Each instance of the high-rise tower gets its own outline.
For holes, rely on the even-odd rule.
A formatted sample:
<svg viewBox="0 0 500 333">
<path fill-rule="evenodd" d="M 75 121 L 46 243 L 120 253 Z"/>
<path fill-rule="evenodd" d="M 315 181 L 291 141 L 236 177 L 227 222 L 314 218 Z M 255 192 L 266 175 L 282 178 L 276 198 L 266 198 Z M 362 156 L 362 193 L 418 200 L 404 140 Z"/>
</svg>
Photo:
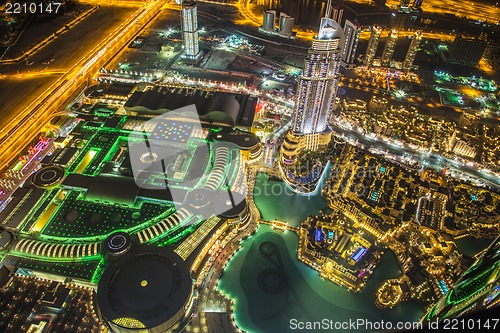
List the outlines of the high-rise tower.
<svg viewBox="0 0 500 333">
<path fill-rule="evenodd" d="M 423 1 L 424 0 L 414 0 L 413 5 L 412 3 L 412 8 L 417 10 L 421 9 Z"/>
<path fill-rule="evenodd" d="M 298 81 L 295 106 L 292 118 L 292 127 L 286 136 L 280 151 L 280 169 L 285 182 L 295 191 L 299 193 L 308 193 L 314 190 L 318 180 L 325 169 L 317 165 L 315 170 L 309 170 L 309 177 L 298 176 L 288 168 L 294 166 L 301 151 L 306 150 L 316 150 L 320 147 L 328 145 L 331 139 L 331 131 L 329 127 L 329 123 L 334 106 L 340 77 L 340 62 L 341 40 L 343 40 L 343 30 L 339 24 L 330 18 L 331 0 L 329 0 L 325 16 L 321 20 L 318 35 L 313 38 L 312 45 L 305 60 L 302 73 Z"/>
<path fill-rule="evenodd" d="M 364 61 L 364 65 L 368 67 L 369 68 L 371 67 L 376 54 L 382 29 L 375 25 L 372 28 L 371 34 L 366 53 Z"/>
<path fill-rule="evenodd" d="M 297 99 L 294 111 L 292 129 L 295 134 L 311 134 L 324 132 L 327 128 L 328 123 L 332 110 L 340 77 L 339 64 L 340 66 L 340 41 L 343 36 L 343 31 L 339 24 L 329 17 L 323 17 L 321 21 L 318 35 L 313 38 L 312 47 L 308 50 L 308 55 L 304 62 L 303 72 L 299 79 L 297 91 Z"/>
<path fill-rule="evenodd" d="M 311 47 L 304 62 L 304 67 L 298 81 L 295 106 L 292 118 L 292 127 L 286 136 L 281 149 L 280 165 L 285 176 L 285 182 L 293 187 L 292 182 L 297 186 L 297 178 L 291 179 L 285 169 L 289 166 L 294 165 L 300 152 L 305 149 L 315 150 L 322 146 L 327 146 L 331 139 L 331 131 L 329 125 L 337 94 L 337 90 L 340 79 L 340 58 L 341 42 L 344 38 L 342 27 L 330 17 L 331 5 L 329 0 L 325 16 L 321 20 L 318 35 L 314 37 Z"/>
<path fill-rule="evenodd" d="M 417 30 L 414 34 L 413 38 L 411 42 L 408 50 L 403 64 L 403 68 L 405 71 L 409 71 L 412 69 L 415 58 L 422 39 L 422 32 L 421 30 Z"/>
<path fill-rule="evenodd" d="M 400 8 L 408 8 L 410 4 L 410 1 L 412 0 L 401 0 L 400 3 Z"/>
<path fill-rule="evenodd" d="M 196 63 L 201 59 L 202 54 L 199 49 L 199 45 L 198 41 L 199 35 L 198 29 L 197 14 L 197 5 L 194 1 L 190 0 L 185 0 L 182 2 L 181 17 L 182 40 L 184 49 L 183 52 L 183 58 L 189 61 Z"/>
<path fill-rule="evenodd" d="M 263 13 L 263 23 L 262 28 L 267 31 L 273 32 L 275 29 L 276 11 L 274 10 L 265 10 Z"/>
<path fill-rule="evenodd" d="M 279 33 L 282 35 L 288 36 L 292 35 L 293 31 L 294 19 L 288 15 L 282 12 L 280 13 L 279 22 Z"/>
<path fill-rule="evenodd" d="M 353 64 L 357 48 L 359 37 L 360 31 L 361 29 L 355 24 L 346 19 L 344 27 L 344 38 L 342 43 L 341 57 L 342 65 L 345 66 L 351 64 Z"/>
<path fill-rule="evenodd" d="M 388 66 L 393 55 L 397 41 L 398 35 L 398 30 L 396 29 L 392 29 L 388 36 L 383 52 L 381 62 L 382 66 Z"/>
</svg>

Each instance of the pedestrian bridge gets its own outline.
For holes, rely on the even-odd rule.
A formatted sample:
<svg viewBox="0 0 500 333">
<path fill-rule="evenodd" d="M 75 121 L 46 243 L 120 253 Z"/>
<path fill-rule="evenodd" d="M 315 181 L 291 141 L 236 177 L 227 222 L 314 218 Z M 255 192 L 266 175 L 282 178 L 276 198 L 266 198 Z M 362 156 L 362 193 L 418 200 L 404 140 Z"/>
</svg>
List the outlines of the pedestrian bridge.
<svg viewBox="0 0 500 333">
<path fill-rule="evenodd" d="M 291 226 L 288 225 L 286 221 L 285 222 L 277 220 L 272 221 L 260 219 L 259 222 L 260 223 L 266 224 L 272 226 L 273 229 L 278 229 L 283 231 L 289 230 L 293 231 L 298 234 L 299 234 L 300 230 L 300 228 Z"/>
</svg>

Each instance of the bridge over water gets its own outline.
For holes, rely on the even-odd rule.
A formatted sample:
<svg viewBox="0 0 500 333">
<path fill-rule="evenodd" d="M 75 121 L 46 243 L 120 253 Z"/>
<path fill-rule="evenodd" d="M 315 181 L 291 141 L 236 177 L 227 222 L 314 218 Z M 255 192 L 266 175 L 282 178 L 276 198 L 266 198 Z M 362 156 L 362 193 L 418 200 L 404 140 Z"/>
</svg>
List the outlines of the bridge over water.
<svg viewBox="0 0 500 333">
<path fill-rule="evenodd" d="M 298 234 L 299 234 L 300 230 L 300 228 L 299 227 L 295 227 L 288 225 L 286 221 L 285 222 L 276 220 L 272 221 L 260 219 L 259 218 L 258 222 L 272 226 L 273 229 L 278 229 L 283 231 L 290 230 Z"/>
</svg>

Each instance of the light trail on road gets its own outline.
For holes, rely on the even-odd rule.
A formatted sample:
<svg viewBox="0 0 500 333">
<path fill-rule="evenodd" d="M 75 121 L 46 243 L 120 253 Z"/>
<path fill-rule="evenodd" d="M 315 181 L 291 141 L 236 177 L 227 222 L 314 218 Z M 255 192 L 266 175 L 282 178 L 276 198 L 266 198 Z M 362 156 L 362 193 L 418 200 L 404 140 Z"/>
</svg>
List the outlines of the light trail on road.
<svg viewBox="0 0 500 333">
<path fill-rule="evenodd" d="M 4 170 L 10 163 L 38 134 L 48 121 L 48 117 L 66 102 L 80 88 L 99 66 L 103 65 L 126 44 L 154 17 L 161 11 L 164 1 L 158 0 L 151 0 L 146 3 L 122 23 L 99 43 L 90 50 L 70 69 L 27 107 L 22 111 L 6 126 L 0 130 L 0 170 Z"/>
</svg>

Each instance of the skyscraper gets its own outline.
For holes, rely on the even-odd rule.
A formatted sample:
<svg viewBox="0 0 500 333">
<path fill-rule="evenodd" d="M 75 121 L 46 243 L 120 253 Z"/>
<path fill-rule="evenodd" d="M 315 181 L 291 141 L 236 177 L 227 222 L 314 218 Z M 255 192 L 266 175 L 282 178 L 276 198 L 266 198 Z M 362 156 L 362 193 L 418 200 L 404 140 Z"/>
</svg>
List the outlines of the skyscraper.
<svg viewBox="0 0 500 333">
<path fill-rule="evenodd" d="M 380 37 L 382 30 L 381 28 L 375 25 L 372 28 L 372 30 L 365 57 L 364 61 L 364 65 L 368 67 L 369 68 L 371 67 L 378 47 Z"/>
<path fill-rule="evenodd" d="M 384 66 L 388 66 L 393 55 L 397 41 L 398 35 L 398 30 L 396 29 L 392 29 L 388 36 L 383 52 L 381 62 L 383 67 Z"/>
<path fill-rule="evenodd" d="M 279 24 L 279 33 L 283 35 L 288 36 L 292 34 L 293 32 L 294 18 L 282 12 L 280 13 Z"/>
<path fill-rule="evenodd" d="M 408 8 L 410 4 L 410 1 L 412 0 L 401 0 L 400 3 L 400 8 Z"/>
<path fill-rule="evenodd" d="M 263 13 L 263 22 L 262 29 L 263 29 L 270 32 L 275 30 L 275 26 L 276 12 L 275 10 L 265 10 Z"/>
<path fill-rule="evenodd" d="M 342 65 L 346 65 L 354 63 L 355 56 L 357 48 L 360 31 L 360 28 L 355 24 L 346 19 L 344 27 L 344 38 L 342 44 L 341 57 Z"/>
<path fill-rule="evenodd" d="M 327 145 L 331 139 L 331 132 L 328 125 L 333 109 L 340 77 L 340 62 L 341 40 L 343 40 L 343 30 L 339 24 L 330 18 L 330 0 L 325 15 L 321 20 L 318 35 L 313 38 L 312 45 L 304 62 L 303 72 L 299 78 L 296 95 L 296 101 L 292 119 L 292 129 L 287 135 L 281 148 L 281 161 L 285 166 L 294 164 L 297 156 L 301 150 L 306 149 L 316 150 L 321 146 Z"/>
<path fill-rule="evenodd" d="M 284 181 L 292 190 L 298 193 L 311 193 L 316 189 L 320 179 L 326 169 L 321 162 L 315 161 L 314 166 L 305 172 L 308 174 L 304 176 L 303 172 L 296 169 L 297 158 L 303 150 L 316 150 L 329 144 L 331 140 L 331 130 L 329 126 L 330 119 L 334 108 L 338 85 L 340 80 L 340 54 L 342 47 L 341 42 L 344 38 L 342 27 L 330 17 L 331 7 L 331 0 L 329 0 L 325 15 L 321 20 L 318 34 L 313 38 L 312 45 L 305 60 L 302 73 L 298 81 L 295 106 L 292 118 L 292 127 L 286 136 L 280 150 L 279 170 Z"/>
<path fill-rule="evenodd" d="M 299 79 L 297 91 L 297 100 L 294 112 L 292 129 L 295 134 L 309 134 L 320 133 L 326 130 L 336 94 L 340 76 L 339 68 L 340 62 L 340 40 L 343 36 L 342 27 L 332 19 L 324 16 L 321 21 L 318 35 L 313 38 L 312 47 L 309 49 L 307 58 L 305 60 L 302 74 Z"/>
<path fill-rule="evenodd" d="M 341 24 L 343 13 L 344 10 L 338 7 L 333 9 L 334 10 L 333 14 L 332 19 L 339 24 Z"/>
<path fill-rule="evenodd" d="M 413 5 L 412 3 L 412 8 L 415 9 L 421 9 L 421 8 L 423 1 L 424 0 L 414 0 Z"/>
<path fill-rule="evenodd" d="M 197 5 L 194 1 L 190 0 L 184 0 L 182 3 L 181 15 L 181 19 L 182 39 L 184 51 L 183 52 L 183 57 L 189 61 L 196 63 L 200 60 L 202 55 L 199 49 L 199 45 L 198 40 L 199 37 L 197 19 Z"/>
<path fill-rule="evenodd" d="M 408 50 L 403 64 L 403 68 L 405 71 L 409 71 L 412 69 L 415 58 L 422 39 L 422 32 L 421 30 L 417 30 L 414 34 L 413 38 L 411 42 Z"/>
</svg>

